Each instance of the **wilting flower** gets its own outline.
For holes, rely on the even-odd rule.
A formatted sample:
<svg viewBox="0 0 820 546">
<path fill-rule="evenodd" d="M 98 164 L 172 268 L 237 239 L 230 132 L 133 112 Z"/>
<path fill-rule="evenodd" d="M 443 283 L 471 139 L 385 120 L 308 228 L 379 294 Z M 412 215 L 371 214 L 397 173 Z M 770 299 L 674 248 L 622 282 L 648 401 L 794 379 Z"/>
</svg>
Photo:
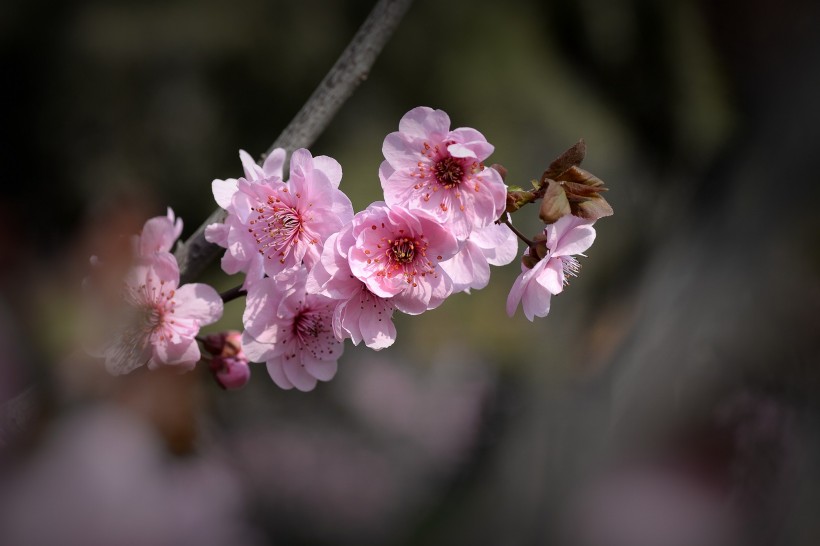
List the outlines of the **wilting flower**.
<svg viewBox="0 0 820 546">
<path fill-rule="evenodd" d="M 396 330 L 392 320 L 394 305 L 391 299 L 381 297 L 371 292 L 365 283 L 353 275 L 348 260 L 348 250 L 357 242 L 352 234 L 354 224 L 350 223 L 340 233 L 334 234 L 326 241 L 321 259 L 307 275 L 307 292 L 323 294 L 337 301 L 333 317 L 333 329 L 338 339 L 350 338 L 356 346 L 361 340 L 369 347 L 376 350 L 388 347 L 393 344 L 396 338 Z"/>
<path fill-rule="evenodd" d="M 276 278 L 267 277 L 253 284 L 248 291 L 246 308 L 243 318 L 245 329 L 241 343 L 249 360 L 256 362 L 266 362 L 268 371 L 274 382 L 283 389 L 297 388 L 302 391 L 309 391 L 316 387 L 317 380 L 328 381 L 333 378 L 337 370 L 337 361 L 343 350 L 343 343 L 335 337 L 332 326 L 334 309 L 337 302 L 323 295 L 309 294 L 305 290 L 306 272 L 303 267 Z"/>
<path fill-rule="evenodd" d="M 252 165 L 246 165 L 246 174 L 250 169 L 255 178 L 241 178 L 235 181 L 214 181 L 213 192 L 218 204 L 229 213 L 224 224 L 212 224 L 206 231 L 206 239 L 228 249 L 222 261 L 223 269 L 230 274 L 246 272 L 245 288 L 265 275 L 274 276 L 285 270 L 305 265 L 310 268 L 319 258 L 324 241 L 352 218 L 353 210 L 349 199 L 338 189 L 342 174 L 341 166 L 334 159 L 324 156 L 312 157 L 308 149 L 295 150 L 291 158 L 289 181 L 285 182 L 276 173 L 254 170 Z M 275 171 L 276 162 L 269 170 Z"/>
<path fill-rule="evenodd" d="M 351 235 L 355 238 L 347 253 L 352 274 L 364 283 L 373 294 L 383 298 L 391 298 L 396 308 L 408 314 L 418 314 L 438 306 L 452 293 L 452 281 L 440 266 L 441 262 L 448 260 L 458 251 L 458 243 L 452 233 L 423 212 L 418 210 L 410 211 L 399 206 L 388 208 L 383 202 L 376 202 L 355 216 Z"/>
<path fill-rule="evenodd" d="M 206 350 L 213 355 L 209 367 L 216 381 L 223 389 L 234 390 L 243 387 L 248 381 L 250 377 L 250 369 L 248 359 L 244 352 L 241 342 L 241 333 L 237 331 L 229 331 L 208 335 L 205 339 L 203 345 Z"/>
<path fill-rule="evenodd" d="M 191 369 L 200 358 L 200 351 L 195 338 L 202 326 L 216 322 L 222 315 L 223 303 L 217 292 L 210 286 L 198 283 L 179 286 L 179 269 L 175 257 L 165 249 L 170 249 L 181 231 L 181 223 L 173 221 L 173 213 L 169 210 L 168 216 L 149 219 L 136 245 L 139 250 L 135 265 L 130 269 L 123 283 L 123 296 L 128 308 L 111 341 L 106 344 L 102 351 L 108 370 L 114 374 L 128 373 L 146 363 L 152 370 L 162 365 L 174 365 L 184 370 Z"/>
<path fill-rule="evenodd" d="M 383 152 L 386 159 L 381 166 L 379 172 L 386 203 L 392 207 L 397 205 L 426 211 L 440 223 L 446 224 L 459 240 L 464 240 L 472 230 L 488 226 L 500 217 L 506 206 L 506 187 L 497 170 L 484 166 L 483 162 L 492 152 L 494 148 L 479 131 L 469 128 L 450 129 L 450 119 L 445 112 L 427 107 L 417 107 L 404 115 L 399 124 L 399 131 L 390 134 L 384 139 Z"/>
<path fill-rule="evenodd" d="M 507 300 L 507 314 L 512 317 L 520 301 L 525 315 L 531 322 L 536 316 L 543 317 L 549 313 L 551 295 L 560 293 L 567 282 L 567 276 L 576 276 L 580 266 L 574 255 L 580 255 L 592 245 L 596 234 L 591 222 L 567 214 L 553 224 L 547 225 L 544 232 L 545 240 L 538 243 L 538 255 L 532 256 L 532 249 L 528 248 L 522 260 L 522 272 L 513 284 Z"/>
<path fill-rule="evenodd" d="M 493 223 L 481 229 L 472 232 L 464 243 L 460 251 L 451 259 L 440 264 L 453 281 L 454 292 L 465 291 L 469 293 L 470 289 L 482 289 L 488 285 L 490 276 L 489 265 L 499 266 L 511 263 L 515 258 L 518 252 L 518 241 L 516 235 L 505 225 Z"/>
</svg>

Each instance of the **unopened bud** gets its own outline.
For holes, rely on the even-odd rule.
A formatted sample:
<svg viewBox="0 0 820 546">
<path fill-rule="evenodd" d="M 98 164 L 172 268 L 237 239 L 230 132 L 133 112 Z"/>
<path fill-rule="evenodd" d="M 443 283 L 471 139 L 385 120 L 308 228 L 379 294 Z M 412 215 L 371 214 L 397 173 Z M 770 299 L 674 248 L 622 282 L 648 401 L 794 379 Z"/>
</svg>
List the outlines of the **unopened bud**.
<svg viewBox="0 0 820 546">
<path fill-rule="evenodd" d="M 240 389 L 250 380 L 250 367 L 241 345 L 241 333 L 236 331 L 229 331 L 224 333 L 212 334 L 206 337 L 203 344 L 205 349 L 213 355 L 210 364 L 210 369 L 219 385 L 223 388 L 229 390 Z"/>
</svg>

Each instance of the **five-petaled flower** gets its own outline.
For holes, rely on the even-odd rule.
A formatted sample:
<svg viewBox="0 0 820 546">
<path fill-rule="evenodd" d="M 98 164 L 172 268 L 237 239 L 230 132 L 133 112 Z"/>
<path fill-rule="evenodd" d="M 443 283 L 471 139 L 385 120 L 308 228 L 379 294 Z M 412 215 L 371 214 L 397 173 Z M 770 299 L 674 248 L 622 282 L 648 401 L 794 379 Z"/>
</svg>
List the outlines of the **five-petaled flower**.
<svg viewBox="0 0 820 546">
<path fill-rule="evenodd" d="M 488 226 L 500 217 L 506 206 L 506 187 L 499 173 L 493 168 L 485 167 L 483 162 L 492 152 L 494 148 L 477 129 L 467 128 L 450 129 L 450 119 L 445 112 L 427 107 L 417 107 L 405 114 L 399 123 L 399 131 L 388 134 L 383 143 L 384 162 L 380 166 L 379 173 L 386 203 L 391 207 L 398 206 L 425 211 L 447 227 L 460 241 L 466 239 L 472 230 Z"/>
<path fill-rule="evenodd" d="M 253 362 L 266 362 L 268 371 L 274 382 L 283 389 L 297 388 L 302 391 L 309 391 L 315 388 L 317 380 L 328 381 L 333 378 L 337 370 L 337 362 L 343 351 L 343 344 L 334 334 L 332 325 L 335 301 L 325 296 L 307 293 L 305 287 L 307 273 L 303 267 L 274 278 L 267 277 L 254 284 L 248 291 L 246 308 L 243 318 L 245 329 L 242 340 L 246 356 Z"/>
<path fill-rule="evenodd" d="M 228 249 L 222 261 L 222 268 L 229 274 L 246 272 L 245 288 L 265 276 L 274 276 L 286 270 L 305 266 L 310 268 L 318 261 L 324 241 L 353 217 L 353 210 L 349 198 L 338 189 L 343 174 L 340 165 L 332 158 L 325 156 L 312 157 L 308 150 L 300 149 L 293 153 L 290 164 L 290 179 L 285 183 L 271 166 L 271 173 L 252 170 L 252 166 L 246 165 L 246 174 L 250 171 L 256 178 L 241 178 L 235 181 L 214 180 L 213 192 L 218 204 L 228 212 L 225 223 L 208 225 L 205 238 Z"/>
<path fill-rule="evenodd" d="M 422 211 L 417 210 L 411 211 L 399 206 L 389 207 L 378 201 L 354 217 L 351 235 L 355 240 L 348 250 L 347 255 L 352 274 L 364 283 L 372 293 L 383 298 L 390 298 L 397 309 L 408 314 L 419 314 L 440 305 L 453 291 L 452 282 L 448 274 L 441 268 L 440 263 L 449 259 L 458 252 L 458 242 L 452 233 Z"/>
</svg>

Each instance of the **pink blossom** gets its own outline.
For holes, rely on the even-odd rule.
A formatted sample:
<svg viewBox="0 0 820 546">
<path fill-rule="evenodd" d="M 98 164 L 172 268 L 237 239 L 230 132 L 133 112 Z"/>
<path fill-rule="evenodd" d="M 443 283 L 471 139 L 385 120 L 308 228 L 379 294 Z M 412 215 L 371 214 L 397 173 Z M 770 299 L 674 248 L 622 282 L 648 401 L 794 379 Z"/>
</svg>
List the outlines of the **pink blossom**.
<svg viewBox="0 0 820 546">
<path fill-rule="evenodd" d="M 331 235 L 325 243 L 321 259 L 309 273 L 306 284 L 308 292 L 321 294 L 337 300 L 333 318 L 333 330 L 338 339 L 350 338 L 356 346 L 362 341 L 371 349 L 380 350 L 393 344 L 396 338 L 396 330 L 392 320 L 394 308 L 392 300 L 380 297 L 371 292 L 365 283 L 353 275 L 348 260 L 348 251 L 355 242 L 352 232 L 354 224 L 350 223 L 340 233 Z"/>
<path fill-rule="evenodd" d="M 334 159 L 324 156 L 312 157 L 309 151 L 302 149 L 295 151 L 291 157 L 289 182 L 281 180 L 281 163 L 278 159 L 260 168 L 243 155 L 243 164 L 248 178 L 213 182 L 213 192 L 217 203 L 228 212 L 225 223 L 208 225 L 205 238 L 228 249 L 222 260 L 223 270 L 230 274 L 246 272 L 245 288 L 265 275 L 274 276 L 285 270 L 305 265 L 310 268 L 319 259 L 324 240 L 352 218 L 353 210 L 349 200 L 338 188 L 342 175 L 341 167 Z"/>
<path fill-rule="evenodd" d="M 469 293 L 470 289 L 482 289 L 488 285 L 490 276 L 490 265 L 499 266 L 511 263 L 515 258 L 518 252 L 518 240 L 514 233 L 505 225 L 493 223 L 470 234 L 462 246 L 461 250 L 451 259 L 442 263 L 441 266 L 453 280 L 454 292 L 464 291 Z"/>
<path fill-rule="evenodd" d="M 145 224 L 141 234 L 135 238 L 136 257 L 123 282 L 123 297 L 128 308 L 111 341 L 107 342 L 102 350 L 107 369 L 115 375 L 128 373 L 144 364 L 153 370 L 161 365 L 173 365 L 185 370 L 192 368 L 200 358 L 200 351 L 195 338 L 201 326 L 213 323 L 221 317 L 223 306 L 221 298 L 211 286 L 197 283 L 179 286 L 179 269 L 175 257 L 169 251 L 181 233 L 182 221 L 174 218 L 173 210 L 168 209 L 167 216 L 151 218 Z"/>
<path fill-rule="evenodd" d="M 422 211 L 411 211 L 399 206 L 388 208 L 383 202 L 376 202 L 354 217 L 351 235 L 355 240 L 348 249 L 347 255 L 352 274 L 364 283 L 374 295 L 384 298 L 391 298 L 396 308 L 408 314 L 418 314 L 438 306 L 452 293 L 452 281 L 439 264 L 449 259 L 458 251 L 458 243 L 453 234 Z"/>
<path fill-rule="evenodd" d="M 266 277 L 249 287 L 243 320 L 245 327 L 242 342 L 246 354 L 251 361 L 267 363 L 268 372 L 275 383 L 283 389 L 297 388 L 302 391 L 309 391 L 315 388 L 317 380 L 328 381 L 333 378 L 337 370 L 337 361 L 343 350 L 343 343 L 336 338 L 332 328 L 334 308 L 337 302 L 323 295 L 309 294 L 305 291 L 306 272 L 303 267 L 276 278 Z"/>
<path fill-rule="evenodd" d="M 484 166 L 483 162 L 494 149 L 479 131 L 469 128 L 450 129 L 450 119 L 445 112 L 427 107 L 417 107 L 405 114 L 399 123 L 399 131 L 388 135 L 383 142 L 383 153 L 386 159 L 381 166 L 379 172 L 386 203 L 392 207 L 398 205 L 426 211 L 440 223 L 446 224 L 459 240 L 465 239 L 473 229 L 479 229 L 489 225 L 500 217 L 506 207 L 506 186 L 496 170 Z"/>
<path fill-rule="evenodd" d="M 547 254 L 530 269 L 522 262 L 522 272 L 514 283 L 507 300 L 507 314 L 513 316 L 520 300 L 526 317 L 531 321 L 537 316 L 544 317 L 549 313 L 551 296 L 560 293 L 567 282 L 567 276 L 576 276 L 580 266 L 574 255 L 580 255 L 591 246 L 594 241 L 596 234 L 591 222 L 571 215 L 567 215 L 545 228 Z M 530 249 L 526 249 L 524 261 L 531 256 Z"/>
</svg>

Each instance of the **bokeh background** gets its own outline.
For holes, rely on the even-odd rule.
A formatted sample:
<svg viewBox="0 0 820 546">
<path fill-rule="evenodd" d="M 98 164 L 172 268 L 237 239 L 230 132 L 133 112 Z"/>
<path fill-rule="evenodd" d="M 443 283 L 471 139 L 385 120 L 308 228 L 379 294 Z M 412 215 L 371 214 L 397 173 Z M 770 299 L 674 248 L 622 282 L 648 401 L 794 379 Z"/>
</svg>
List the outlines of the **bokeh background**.
<svg viewBox="0 0 820 546">
<path fill-rule="evenodd" d="M 518 269 L 515 264 L 494 270 L 490 288 L 454 298 L 421 317 L 397 317 L 398 342 L 382 353 L 348 345 L 336 378 L 310 394 L 280 391 L 259 366 L 246 389 L 222 392 L 204 368 L 186 376 L 140 372 L 113 379 L 79 349 L 81 284 L 91 254 L 122 249 L 124 237 L 170 205 L 185 221 L 185 237 L 214 209 L 210 180 L 238 176 L 240 147 L 257 156 L 266 150 L 328 70 L 373 5 L 373 1 L 133 0 L 75 2 L 7 0 L 0 9 L 3 195 L 0 207 L 0 544 L 295 544 L 687 546 L 820 543 L 820 217 L 816 203 L 820 195 L 820 5 L 810 0 L 684 0 L 416 1 L 368 77 L 311 150 L 337 158 L 345 168 L 342 185 L 358 211 L 380 196 L 381 142 L 408 109 L 422 104 L 446 110 L 455 125 L 476 127 L 497 147 L 491 159 L 508 167 L 507 182 L 524 186 L 581 136 L 589 145 L 584 167 L 608 183 L 615 216 L 601 220 L 579 278 L 554 301 L 550 316 L 532 323 L 504 315 L 504 300 Z M 535 207 L 516 214 L 515 223 L 527 233 L 539 230 Z M 242 301 L 229 303 L 220 326 L 240 328 Z M 214 266 L 202 278 L 223 290 L 238 283 Z"/>
</svg>

